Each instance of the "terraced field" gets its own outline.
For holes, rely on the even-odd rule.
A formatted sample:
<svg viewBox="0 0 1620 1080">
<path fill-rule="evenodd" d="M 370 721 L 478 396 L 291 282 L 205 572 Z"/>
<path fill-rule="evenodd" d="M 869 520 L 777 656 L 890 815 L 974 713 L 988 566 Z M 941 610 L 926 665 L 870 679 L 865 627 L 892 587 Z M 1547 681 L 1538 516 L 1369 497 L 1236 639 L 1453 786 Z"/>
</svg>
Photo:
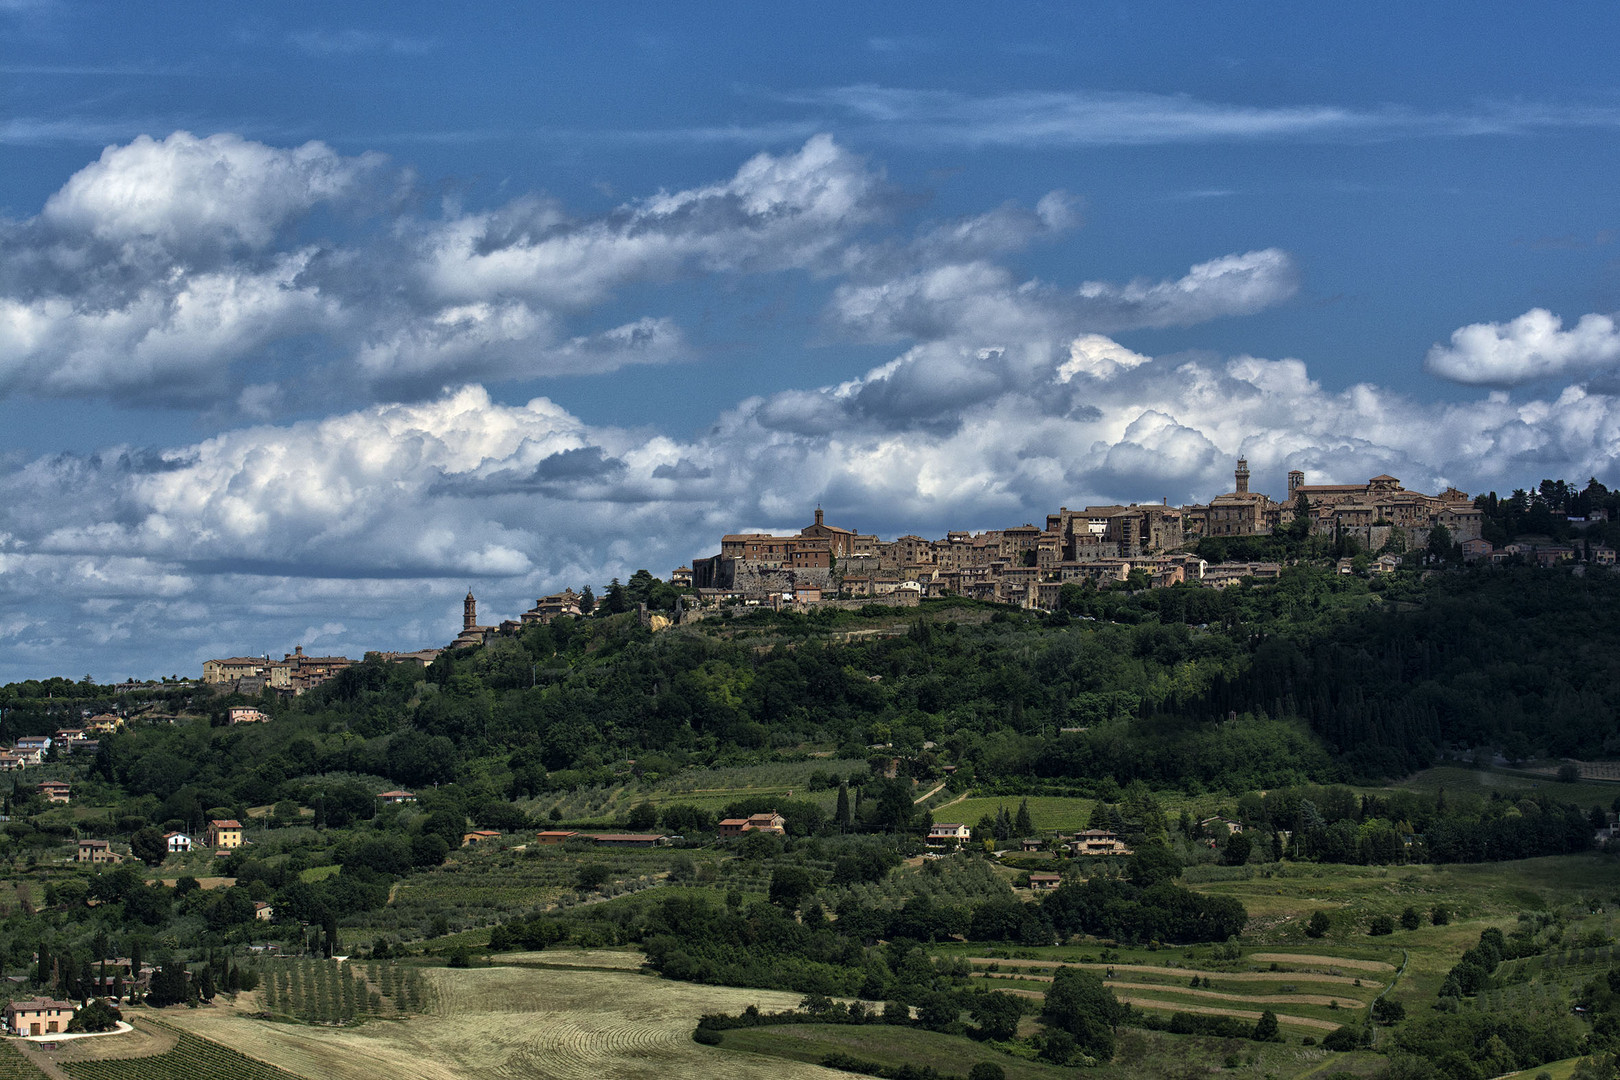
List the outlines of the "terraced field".
<svg viewBox="0 0 1620 1080">
<path fill-rule="evenodd" d="M 844 1075 L 811 1064 L 730 1053 L 694 1043 L 690 1036 L 698 1016 L 708 1011 L 738 1012 L 751 1003 L 769 1011 L 796 1007 L 801 995 L 685 984 L 611 971 L 507 967 L 470 970 L 424 969 L 436 992 L 432 1014 L 344 1029 L 260 1022 L 248 1015 L 252 1005 L 181 1011 L 173 1019 L 191 1031 L 312 1080 L 514 1080 L 596 1080 L 601 1077 L 660 1080 L 689 1077 L 719 1080 L 827 1080 Z"/>
<path fill-rule="evenodd" d="M 1246 963 L 1275 965 L 1279 970 L 1222 971 L 1197 967 L 1098 962 L 968 957 L 976 977 L 999 989 L 1038 999 L 1058 967 L 1078 967 L 1104 973 L 1105 981 L 1120 1001 L 1144 1009 L 1228 1016 L 1245 1021 L 1256 1021 L 1266 1009 L 1275 1013 L 1280 1023 L 1309 1033 L 1326 1031 L 1357 1021 L 1394 974 L 1394 967 L 1384 962 L 1322 954 L 1253 954 L 1246 956 Z"/>
</svg>

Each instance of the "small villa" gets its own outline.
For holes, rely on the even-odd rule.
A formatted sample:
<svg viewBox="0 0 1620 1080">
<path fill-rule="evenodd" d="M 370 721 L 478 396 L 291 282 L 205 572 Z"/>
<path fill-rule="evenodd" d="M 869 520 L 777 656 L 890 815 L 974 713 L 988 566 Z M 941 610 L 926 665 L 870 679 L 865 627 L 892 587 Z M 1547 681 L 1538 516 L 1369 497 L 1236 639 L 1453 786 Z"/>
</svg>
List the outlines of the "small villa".
<svg viewBox="0 0 1620 1080">
<path fill-rule="evenodd" d="M 35 1036 L 65 1032 L 69 1023 L 78 1008 L 71 1002 L 42 998 L 25 1000 L 9 1002 L 5 1007 L 4 1014 L 7 1031 L 20 1036 Z"/>
<path fill-rule="evenodd" d="M 1076 834 L 1068 847 L 1073 854 L 1081 856 L 1128 856 L 1134 853 L 1115 833 L 1103 830 L 1086 830 Z"/>
<path fill-rule="evenodd" d="M 762 832 L 778 835 L 785 834 L 785 818 L 773 811 L 755 814 L 747 818 L 733 818 L 720 821 L 717 828 L 718 836 L 722 839 L 737 837 L 749 832 Z"/>
<path fill-rule="evenodd" d="M 97 865 L 122 863 L 123 856 L 112 850 L 108 841 L 97 839 L 80 839 L 77 845 L 76 862 Z"/>
<path fill-rule="evenodd" d="M 240 822 L 234 819 L 212 819 L 209 823 L 206 839 L 207 846 L 226 851 L 242 846 L 243 841 L 243 827 Z"/>
<path fill-rule="evenodd" d="M 930 846 L 943 846 L 965 843 L 971 839 L 971 828 L 965 824 L 959 823 L 939 823 L 931 826 L 925 842 Z"/>
</svg>

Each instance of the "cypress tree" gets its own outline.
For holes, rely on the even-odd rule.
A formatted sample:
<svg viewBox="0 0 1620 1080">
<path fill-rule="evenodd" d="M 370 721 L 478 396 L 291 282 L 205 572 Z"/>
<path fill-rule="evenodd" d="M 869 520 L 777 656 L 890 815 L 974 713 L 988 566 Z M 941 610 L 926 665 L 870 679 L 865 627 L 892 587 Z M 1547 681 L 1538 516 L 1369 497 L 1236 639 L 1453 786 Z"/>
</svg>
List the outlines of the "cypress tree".
<svg viewBox="0 0 1620 1080">
<path fill-rule="evenodd" d="M 1033 835 L 1034 827 L 1027 803 L 1027 798 L 1022 800 L 1018 809 L 1014 825 L 1015 834 L 1021 837 L 1027 837 Z"/>
<path fill-rule="evenodd" d="M 834 816 L 834 823 L 842 829 L 849 829 L 853 823 L 847 782 L 840 782 L 838 789 L 837 799 Z"/>
</svg>

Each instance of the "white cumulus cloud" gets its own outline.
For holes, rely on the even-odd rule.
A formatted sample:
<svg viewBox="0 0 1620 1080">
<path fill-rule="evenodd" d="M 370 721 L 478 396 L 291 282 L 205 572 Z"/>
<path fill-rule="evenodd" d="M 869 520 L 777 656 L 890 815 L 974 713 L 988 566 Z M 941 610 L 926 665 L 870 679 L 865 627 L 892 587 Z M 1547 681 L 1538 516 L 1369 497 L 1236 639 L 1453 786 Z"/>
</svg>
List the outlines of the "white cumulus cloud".
<svg viewBox="0 0 1620 1080">
<path fill-rule="evenodd" d="M 1585 314 L 1570 329 L 1564 329 L 1562 318 L 1538 307 L 1506 323 L 1477 323 L 1454 330 L 1449 345 L 1433 345 L 1426 359 L 1426 369 L 1443 378 L 1463 384 L 1506 387 L 1547 378 L 1580 377 L 1614 369 L 1620 362 L 1620 331 L 1611 315 Z"/>
</svg>

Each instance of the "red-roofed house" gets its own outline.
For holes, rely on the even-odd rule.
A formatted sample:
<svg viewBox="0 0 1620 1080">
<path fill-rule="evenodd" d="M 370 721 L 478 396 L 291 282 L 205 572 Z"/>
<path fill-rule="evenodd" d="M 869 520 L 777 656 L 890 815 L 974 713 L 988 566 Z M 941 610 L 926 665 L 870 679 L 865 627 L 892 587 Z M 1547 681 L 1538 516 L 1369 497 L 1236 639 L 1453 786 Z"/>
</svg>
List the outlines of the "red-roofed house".
<svg viewBox="0 0 1620 1080">
<path fill-rule="evenodd" d="M 230 850 L 241 846 L 243 842 L 242 834 L 243 828 L 240 822 L 234 819 L 211 819 L 205 837 L 205 845 L 222 850 Z"/>
<path fill-rule="evenodd" d="M 5 1006 L 4 1015 L 7 1029 L 18 1036 L 35 1036 L 65 1032 L 77 1008 L 72 1002 L 41 998 L 10 1002 Z"/>
</svg>

